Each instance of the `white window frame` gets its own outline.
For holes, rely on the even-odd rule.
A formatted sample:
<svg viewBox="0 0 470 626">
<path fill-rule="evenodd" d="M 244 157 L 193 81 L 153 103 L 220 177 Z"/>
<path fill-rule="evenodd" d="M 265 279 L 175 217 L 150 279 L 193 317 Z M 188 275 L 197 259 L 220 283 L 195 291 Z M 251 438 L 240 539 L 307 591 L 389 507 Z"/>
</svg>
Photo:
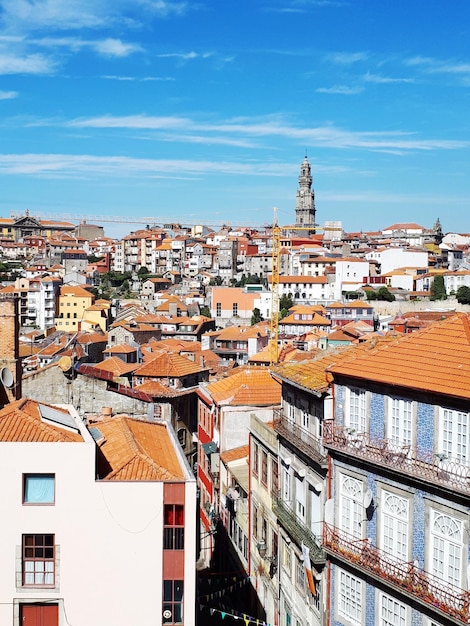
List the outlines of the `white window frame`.
<svg viewBox="0 0 470 626">
<path fill-rule="evenodd" d="M 389 403 L 387 437 L 394 444 L 400 446 L 409 445 L 413 445 L 414 429 L 414 408 L 413 401 L 397 397 L 389 397 Z"/>
<path fill-rule="evenodd" d="M 362 523 L 365 513 L 363 504 L 364 488 L 363 482 L 346 474 L 339 473 L 339 478 L 340 482 L 339 489 L 340 496 L 339 505 L 339 519 L 340 529 L 350 537 L 357 539 L 361 539 L 363 534 Z"/>
<path fill-rule="evenodd" d="M 392 558 L 405 562 L 409 561 L 409 528 L 410 530 L 409 516 L 410 512 L 409 499 L 386 490 L 382 490 L 381 495 L 381 505 L 380 510 L 381 516 L 380 539 L 380 548 Z"/>
<path fill-rule="evenodd" d="M 367 395 L 365 390 L 353 387 L 346 389 L 346 401 L 345 426 L 359 433 L 366 432 L 367 428 Z"/>
<path fill-rule="evenodd" d="M 362 624 L 364 600 L 364 584 L 362 580 L 340 568 L 337 568 L 338 582 L 338 588 L 337 607 L 338 615 L 345 618 L 350 622 L 358 625 Z"/>
<path fill-rule="evenodd" d="M 464 556 L 464 527 L 463 520 L 459 518 L 435 509 L 431 508 L 429 530 L 430 535 L 429 558 L 428 569 L 433 575 L 437 576 L 446 583 L 450 583 L 458 587 L 462 587 L 463 570 L 467 568 L 467 562 Z"/>
<path fill-rule="evenodd" d="M 289 467 L 282 464 L 282 498 L 284 502 L 291 508 L 292 481 L 292 478 Z"/>
<path fill-rule="evenodd" d="M 437 451 L 445 455 L 445 459 L 457 462 L 467 466 L 469 462 L 469 420 L 470 414 L 468 413 L 440 407 L 439 410 L 439 427 L 438 438 L 439 444 L 442 448 Z"/>
<path fill-rule="evenodd" d="M 382 592 L 378 592 L 378 617 L 377 622 L 378 626 L 408 626 L 410 622 L 410 615 L 409 606 Z"/>
<path fill-rule="evenodd" d="M 296 517 L 305 523 L 306 517 L 306 481 L 299 477 L 295 476 L 295 507 Z"/>
</svg>

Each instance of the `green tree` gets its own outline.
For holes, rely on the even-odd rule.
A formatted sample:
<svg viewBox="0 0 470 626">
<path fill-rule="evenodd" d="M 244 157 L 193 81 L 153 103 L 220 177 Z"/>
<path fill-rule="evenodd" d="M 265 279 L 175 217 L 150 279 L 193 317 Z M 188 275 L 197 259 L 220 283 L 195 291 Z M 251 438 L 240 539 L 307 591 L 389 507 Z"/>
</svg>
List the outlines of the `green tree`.
<svg viewBox="0 0 470 626">
<path fill-rule="evenodd" d="M 218 286 L 222 285 L 222 278 L 219 276 L 214 277 L 216 278 L 211 278 L 209 284 L 211 286 Z"/>
<path fill-rule="evenodd" d="M 264 320 L 264 319 L 259 308 L 254 308 L 252 312 L 251 320 L 251 324 L 252 326 Z"/>
<path fill-rule="evenodd" d="M 470 287 L 463 285 L 458 288 L 456 295 L 457 301 L 461 304 L 470 304 Z"/>
<path fill-rule="evenodd" d="M 211 312 L 208 306 L 203 306 L 200 311 L 200 314 L 203 316 L 207 317 L 211 317 Z"/>
<path fill-rule="evenodd" d="M 443 300 L 447 299 L 446 289 L 445 288 L 444 277 L 441 275 L 436 275 L 431 286 L 431 290 L 430 300 L 433 301 L 439 300 Z"/>
<path fill-rule="evenodd" d="M 141 266 L 138 271 L 137 273 L 139 277 L 142 277 L 149 274 L 147 267 L 143 266 Z"/>
<path fill-rule="evenodd" d="M 395 300 L 395 296 L 389 291 L 387 287 L 383 286 L 381 286 L 378 290 L 376 296 L 378 300 L 384 300 L 390 302 L 394 301 Z"/>
</svg>

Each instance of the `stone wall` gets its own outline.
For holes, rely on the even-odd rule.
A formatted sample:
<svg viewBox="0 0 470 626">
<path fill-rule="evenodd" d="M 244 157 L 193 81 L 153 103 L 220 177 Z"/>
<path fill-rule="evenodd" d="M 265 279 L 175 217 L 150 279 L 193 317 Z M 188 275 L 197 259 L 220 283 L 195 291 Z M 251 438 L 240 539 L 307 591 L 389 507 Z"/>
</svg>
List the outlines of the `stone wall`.
<svg viewBox="0 0 470 626">
<path fill-rule="evenodd" d="M 80 375 L 72 380 L 65 375 L 57 365 L 52 365 L 27 375 L 23 379 L 23 396 L 45 403 L 60 404 L 70 403 L 78 410 L 82 411 L 87 415 L 95 415 L 100 414 L 103 407 L 111 407 L 113 414 L 122 413 L 138 416 L 144 416 L 148 414 L 149 404 L 117 393 L 106 389 L 106 381 L 95 379 Z"/>
</svg>

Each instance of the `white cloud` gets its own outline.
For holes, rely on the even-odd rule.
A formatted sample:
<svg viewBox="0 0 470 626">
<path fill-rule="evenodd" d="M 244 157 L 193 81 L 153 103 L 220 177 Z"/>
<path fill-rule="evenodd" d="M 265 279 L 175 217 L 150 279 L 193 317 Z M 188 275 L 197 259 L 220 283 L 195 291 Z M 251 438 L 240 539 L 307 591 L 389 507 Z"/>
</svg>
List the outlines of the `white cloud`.
<svg viewBox="0 0 470 626">
<path fill-rule="evenodd" d="M 409 66 L 421 67 L 425 71 L 428 73 L 444 73 L 461 75 L 462 74 L 470 74 L 470 63 L 465 63 L 445 60 L 441 60 L 428 57 L 417 56 L 406 60 L 405 64 Z"/>
<path fill-rule="evenodd" d="M 199 58 L 205 59 L 211 57 L 213 53 L 211 52 L 199 53 L 192 51 L 189 52 L 167 53 L 156 54 L 156 58 L 175 58 L 180 59 L 185 61 L 194 59 Z"/>
<path fill-rule="evenodd" d="M 192 134 L 199 132 L 218 134 L 235 137 L 263 137 L 270 138 L 283 137 L 313 146 L 346 149 L 356 148 L 377 151 L 394 151 L 398 153 L 420 150 L 454 150 L 470 147 L 470 141 L 447 139 L 429 139 L 419 138 L 413 132 L 395 131 L 390 132 L 376 131 L 347 131 L 332 125 L 311 128 L 299 127 L 286 122 L 282 118 L 248 119 L 222 121 L 211 123 L 196 121 L 186 117 L 169 116 L 165 117 L 157 117 L 142 115 L 120 117 L 106 116 L 76 119 L 66 123 L 66 126 L 84 128 L 135 129 L 154 131 L 178 131 L 180 136 L 185 132 Z"/>
<path fill-rule="evenodd" d="M 31 32 L 35 30 L 47 29 L 56 31 L 103 27 L 127 22 L 142 24 L 149 16 L 166 17 L 173 14 L 180 15 L 190 9 L 190 2 L 171 0 L 2 0 L 2 24 L 9 30 L 17 32 Z"/>
<path fill-rule="evenodd" d="M 128 56 L 133 53 L 142 50 L 141 46 L 135 44 L 123 43 L 120 39 L 110 38 L 99 40 L 86 40 L 74 37 L 68 37 L 54 38 L 49 37 L 47 38 L 36 39 L 29 42 L 39 46 L 50 48 L 64 47 L 74 51 L 78 51 L 85 48 L 91 49 L 102 55 L 106 56 L 123 57 Z"/>
<path fill-rule="evenodd" d="M 354 53 L 334 53 L 327 56 L 327 59 L 335 63 L 342 65 L 350 65 L 359 62 L 368 60 L 368 54 L 361 52 L 356 52 Z"/>
<path fill-rule="evenodd" d="M 93 44 L 94 49 L 99 53 L 107 56 L 124 57 L 137 51 L 142 49 L 141 47 L 134 44 L 126 44 L 118 39 L 109 38 L 104 40 L 95 42 Z"/>
<path fill-rule="evenodd" d="M 321 87 L 314 90 L 318 93 L 335 94 L 350 95 L 354 95 L 362 92 L 364 87 L 350 87 L 342 85 L 336 85 L 331 87 Z"/>
<path fill-rule="evenodd" d="M 10 54 L 2 54 L 0 51 L 0 75 L 11 74 L 35 74 L 44 75 L 51 74 L 55 71 L 56 63 L 51 59 L 39 54 L 32 54 L 23 56 Z"/>
<path fill-rule="evenodd" d="M 19 94 L 15 91 L 0 91 L 0 100 L 4 100 L 13 99 L 17 98 Z"/>
<path fill-rule="evenodd" d="M 413 83 L 416 81 L 411 78 L 400 78 L 386 77 L 379 75 L 374 74 L 367 72 L 362 79 L 366 82 L 381 84 L 400 83 Z"/>
<path fill-rule="evenodd" d="M 141 159 L 117 156 L 99 157 L 90 155 L 42 154 L 5 154 L 0 156 L 0 174 L 42 176 L 46 177 L 59 176 L 79 177 L 85 175 L 89 177 L 107 174 L 118 175 L 122 177 L 142 176 L 157 177 L 164 174 L 168 176 L 197 176 L 208 173 L 218 173 L 234 175 L 257 175 L 278 176 L 285 175 L 286 171 L 294 170 L 292 164 L 257 162 L 243 163 L 220 161 L 206 161 Z"/>
</svg>

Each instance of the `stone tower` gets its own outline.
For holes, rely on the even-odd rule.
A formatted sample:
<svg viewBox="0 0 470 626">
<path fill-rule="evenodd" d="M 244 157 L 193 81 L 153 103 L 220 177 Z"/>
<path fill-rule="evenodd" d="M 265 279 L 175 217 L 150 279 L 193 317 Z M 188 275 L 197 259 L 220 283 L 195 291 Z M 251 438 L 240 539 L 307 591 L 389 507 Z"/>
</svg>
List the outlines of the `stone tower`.
<svg viewBox="0 0 470 626">
<path fill-rule="evenodd" d="M 300 174 L 298 178 L 299 183 L 299 187 L 296 194 L 296 225 L 305 227 L 306 226 L 312 226 L 313 233 L 316 220 L 316 212 L 314 198 L 314 191 L 312 188 L 311 166 L 306 155 L 300 167 Z"/>
</svg>

